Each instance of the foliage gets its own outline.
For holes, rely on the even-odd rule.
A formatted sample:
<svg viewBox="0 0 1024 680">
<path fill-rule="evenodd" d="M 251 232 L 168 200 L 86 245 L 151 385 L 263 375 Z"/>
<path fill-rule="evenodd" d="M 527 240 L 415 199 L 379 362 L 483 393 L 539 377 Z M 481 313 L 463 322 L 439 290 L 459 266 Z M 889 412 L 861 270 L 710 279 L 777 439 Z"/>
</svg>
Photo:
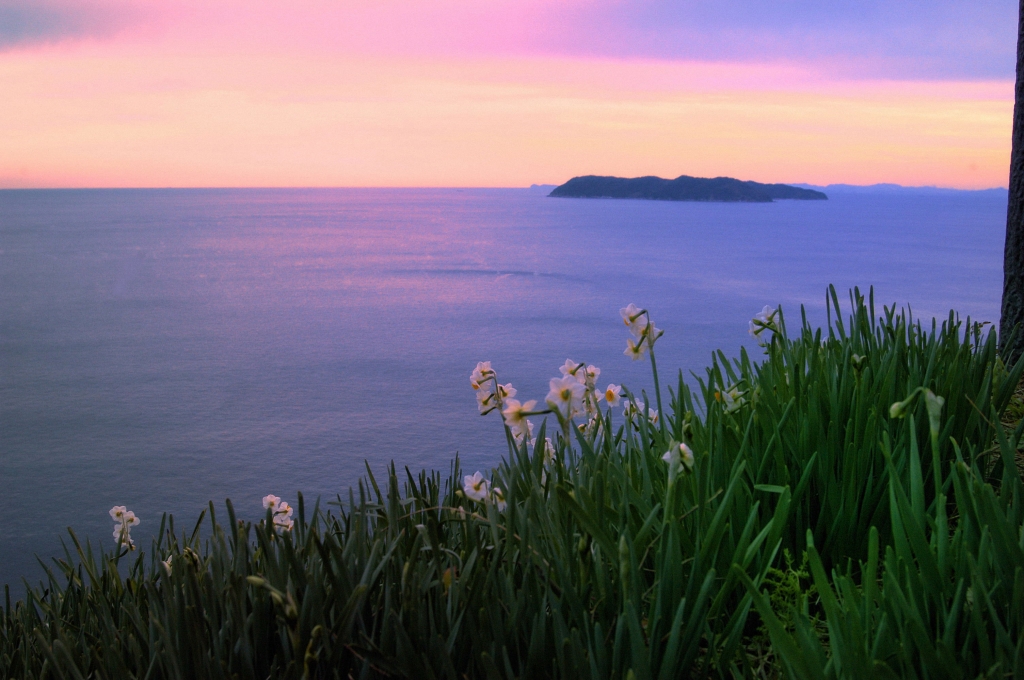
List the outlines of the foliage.
<svg viewBox="0 0 1024 680">
<path fill-rule="evenodd" d="M 167 517 L 149 554 L 101 551 L 79 541 L 48 570 L 48 580 L 0 615 L 0 674 L 4 677 L 413 677 L 648 678 L 751 676 L 766 673 L 751 650 L 765 627 L 780 670 L 793 677 L 960 676 L 1021 672 L 1024 647 L 1024 502 L 1013 458 L 1021 428 L 1007 438 L 999 422 L 1024 369 L 1024 362 L 1007 369 L 998 359 L 994 334 L 954 317 L 925 329 L 909 315 L 851 294 L 852 313 L 842 321 L 835 291 L 829 291 L 830 324 L 823 333 L 806 323 L 789 339 L 781 312 L 763 312 L 752 331 L 765 345 L 764 360 L 718 354 L 692 391 L 680 375 L 662 411 L 660 388 L 651 398 L 627 393 L 630 417 L 603 410 L 579 429 L 568 396 L 549 449 L 542 424 L 532 445 L 526 423 L 505 431 L 510 451 L 488 484 L 464 488 L 457 458 L 448 474 L 390 470 L 382 485 L 370 474 L 329 510 L 299 501 L 293 525 L 284 526 L 271 509 L 262 523 L 240 522 L 228 502 L 226 523 L 217 522 L 213 504 L 191 532 L 180 532 Z M 649 322 L 634 335 L 653 352 L 657 331 Z M 785 559 L 786 553 L 807 556 L 810 579 Z M 647 418 L 650 402 L 657 402 L 660 418 Z"/>
<path fill-rule="evenodd" d="M 967 442 L 962 449 L 954 444 L 957 461 L 949 465 L 949 473 L 935 472 L 935 484 L 943 490 L 926 508 L 923 491 L 921 458 L 912 450 L 909 485 L 900 480 L 889 462 L 890 521 L 894 531 L 893 541 L 880 552 L 878 531 L 870 530 L 867 562 L 860 565 L 859 576 L 834 570 L 829 575 L 813 545 L 808 548 L 814 581 L 825 613 L 827 636 L 813 634 L 811 621 L 798 607 L 795 630 L 789 630 L 776 615 L 770 601 L 742 574 L 768 627 L 774 648 L 783 659 L 791 678 L 923 677 L 940 678 L 1023 676 L 1024 670 L 1024 489 L 1014 459 L 1024 428 L 1023 421 L 1008 439 L 998 430 L 1002 475 L 998 490 L 985 482 L 982 468 Z"/>
</svg>

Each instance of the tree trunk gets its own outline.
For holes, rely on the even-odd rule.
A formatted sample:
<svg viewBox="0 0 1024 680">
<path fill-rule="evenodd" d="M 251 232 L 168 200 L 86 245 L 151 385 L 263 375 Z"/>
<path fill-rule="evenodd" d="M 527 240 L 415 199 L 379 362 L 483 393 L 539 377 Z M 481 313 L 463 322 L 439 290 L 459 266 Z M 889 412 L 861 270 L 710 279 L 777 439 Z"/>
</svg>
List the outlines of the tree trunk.
<svg viewBox="0 0 1024 680">
<path fill-rule="evenodd" d="M 1019 7 L 1015 97 L 1010 166 L 1008 204 L 1004 259 L 1004 280 L 999 334 L 1003 358 L 1008 364 L 1016 360 L 1024 351 L 1024 0 L 1020 0 Z M 1009 342 L 1015 328 L 1014 339 Z"/>
</svg>

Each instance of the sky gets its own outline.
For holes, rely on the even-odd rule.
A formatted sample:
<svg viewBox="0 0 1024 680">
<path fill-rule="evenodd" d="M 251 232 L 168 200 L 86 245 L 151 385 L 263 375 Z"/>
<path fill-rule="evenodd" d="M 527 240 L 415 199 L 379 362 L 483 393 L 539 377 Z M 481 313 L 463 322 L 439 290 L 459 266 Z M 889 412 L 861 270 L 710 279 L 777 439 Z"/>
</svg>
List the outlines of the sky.
<svg viewBox="0 0 1024 680">
<path fill-rule="evenodd" d="M 767 182 L 933 185 L 964 189 L 1007 186 L 1016 48 L 1017 6 L 1013 0 L 713 0 L 180 0 L 0 0 L 0 188 L 41 187 L 340 186 L 509 187 L 561 183 L 578 174 L 730 176 Z"/>
</svg>

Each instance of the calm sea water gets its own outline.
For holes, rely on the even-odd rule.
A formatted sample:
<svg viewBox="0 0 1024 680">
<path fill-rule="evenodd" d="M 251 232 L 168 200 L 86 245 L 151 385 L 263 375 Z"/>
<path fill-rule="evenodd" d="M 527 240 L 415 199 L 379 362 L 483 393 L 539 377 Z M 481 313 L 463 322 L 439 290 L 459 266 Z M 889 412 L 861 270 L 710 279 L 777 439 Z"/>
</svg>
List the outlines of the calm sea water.
<svg viewBox="0 0 1024 680">
<path fill-rule="evenodd" d="M 144 520 L 134 534 L 145 547 L 163 512 L 191 522 L 209 500 L 231 498 L 242 516 L 260 517 L 262 495 L 334 499 L 370 467 L 381 472 L 386 464 L 447 470 L 456 451 L 470 471 L 495 465 L 505 449 L 498 418 L 477 416 L 467 376 L 478 360 L 490 360 L 523 397 L 543 399 L 547 381 L 567 357 L 597 364 L 605 381 L 645 387 L 648 367 L 623 356 L 626 335 L 617 310 L 631 301 L 648 308 L 667 335 L 658 343 L 659 363 L 667 374 L 701 372 L 716 347 L 734 355 L 747 340 L 747 320 L 764 305 L 781 304 L 794 324 L 802 304 L 817 323 L 824 320 L 824 289 L 874 285 L 879 301 L 909 303 L 919 316 L 945 315 L 951 307 L 980 320 L 998 320 L 1006 193 L 942 195 L 833 195 L 828 203 L 718 204 L 553 199 L 531 190 L 341 190 L 146 190 L 0 191 L 0 495 L 6 508 L 0 527 L 0 583 L 40 577 L 34 554 L 46 559 L 57 553 L 66 527 L 112 546 L 108 508 L 124 503 Z"/>
</svg>

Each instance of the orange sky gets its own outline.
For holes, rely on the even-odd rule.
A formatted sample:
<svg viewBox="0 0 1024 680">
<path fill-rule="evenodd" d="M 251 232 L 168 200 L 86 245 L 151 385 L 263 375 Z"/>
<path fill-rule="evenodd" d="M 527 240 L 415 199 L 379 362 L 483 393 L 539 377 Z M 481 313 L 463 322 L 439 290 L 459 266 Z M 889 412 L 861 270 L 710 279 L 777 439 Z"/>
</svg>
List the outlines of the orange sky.
<svg viewBox="0 0 1024 680">
<path fill-rule="evenodd" d="M 249 186 L 510 186 L 562 182 L 578 174 L 731 176 L 762 181 L 865 184 L 879 182 L 971 188 L 1006 186 L 1013 96 L 1011 78 L 884 78 L 856 73 L 833 77 L 828 61 L 779 58 L 763 62 L 581 53 L 523 47 L 497 30 L 494 38 L 505 47 L 445 49 L 415 44 L 415 26 L 378 25 L 344 2 L 340 17 L 369 22 L 358 40 L 333 45 L 308 11 L 303 22 L 288 24 L 279 12 L 240 18 L 238 3 L 215 3 L 219 13 L 208 15 L 199 31 L 184 10 L 82 36 L 13 43 L 0 52 L 0 187 Z M 424 14 L 403 20 L 412 24 L 435 17 Z"/>
</svg>

